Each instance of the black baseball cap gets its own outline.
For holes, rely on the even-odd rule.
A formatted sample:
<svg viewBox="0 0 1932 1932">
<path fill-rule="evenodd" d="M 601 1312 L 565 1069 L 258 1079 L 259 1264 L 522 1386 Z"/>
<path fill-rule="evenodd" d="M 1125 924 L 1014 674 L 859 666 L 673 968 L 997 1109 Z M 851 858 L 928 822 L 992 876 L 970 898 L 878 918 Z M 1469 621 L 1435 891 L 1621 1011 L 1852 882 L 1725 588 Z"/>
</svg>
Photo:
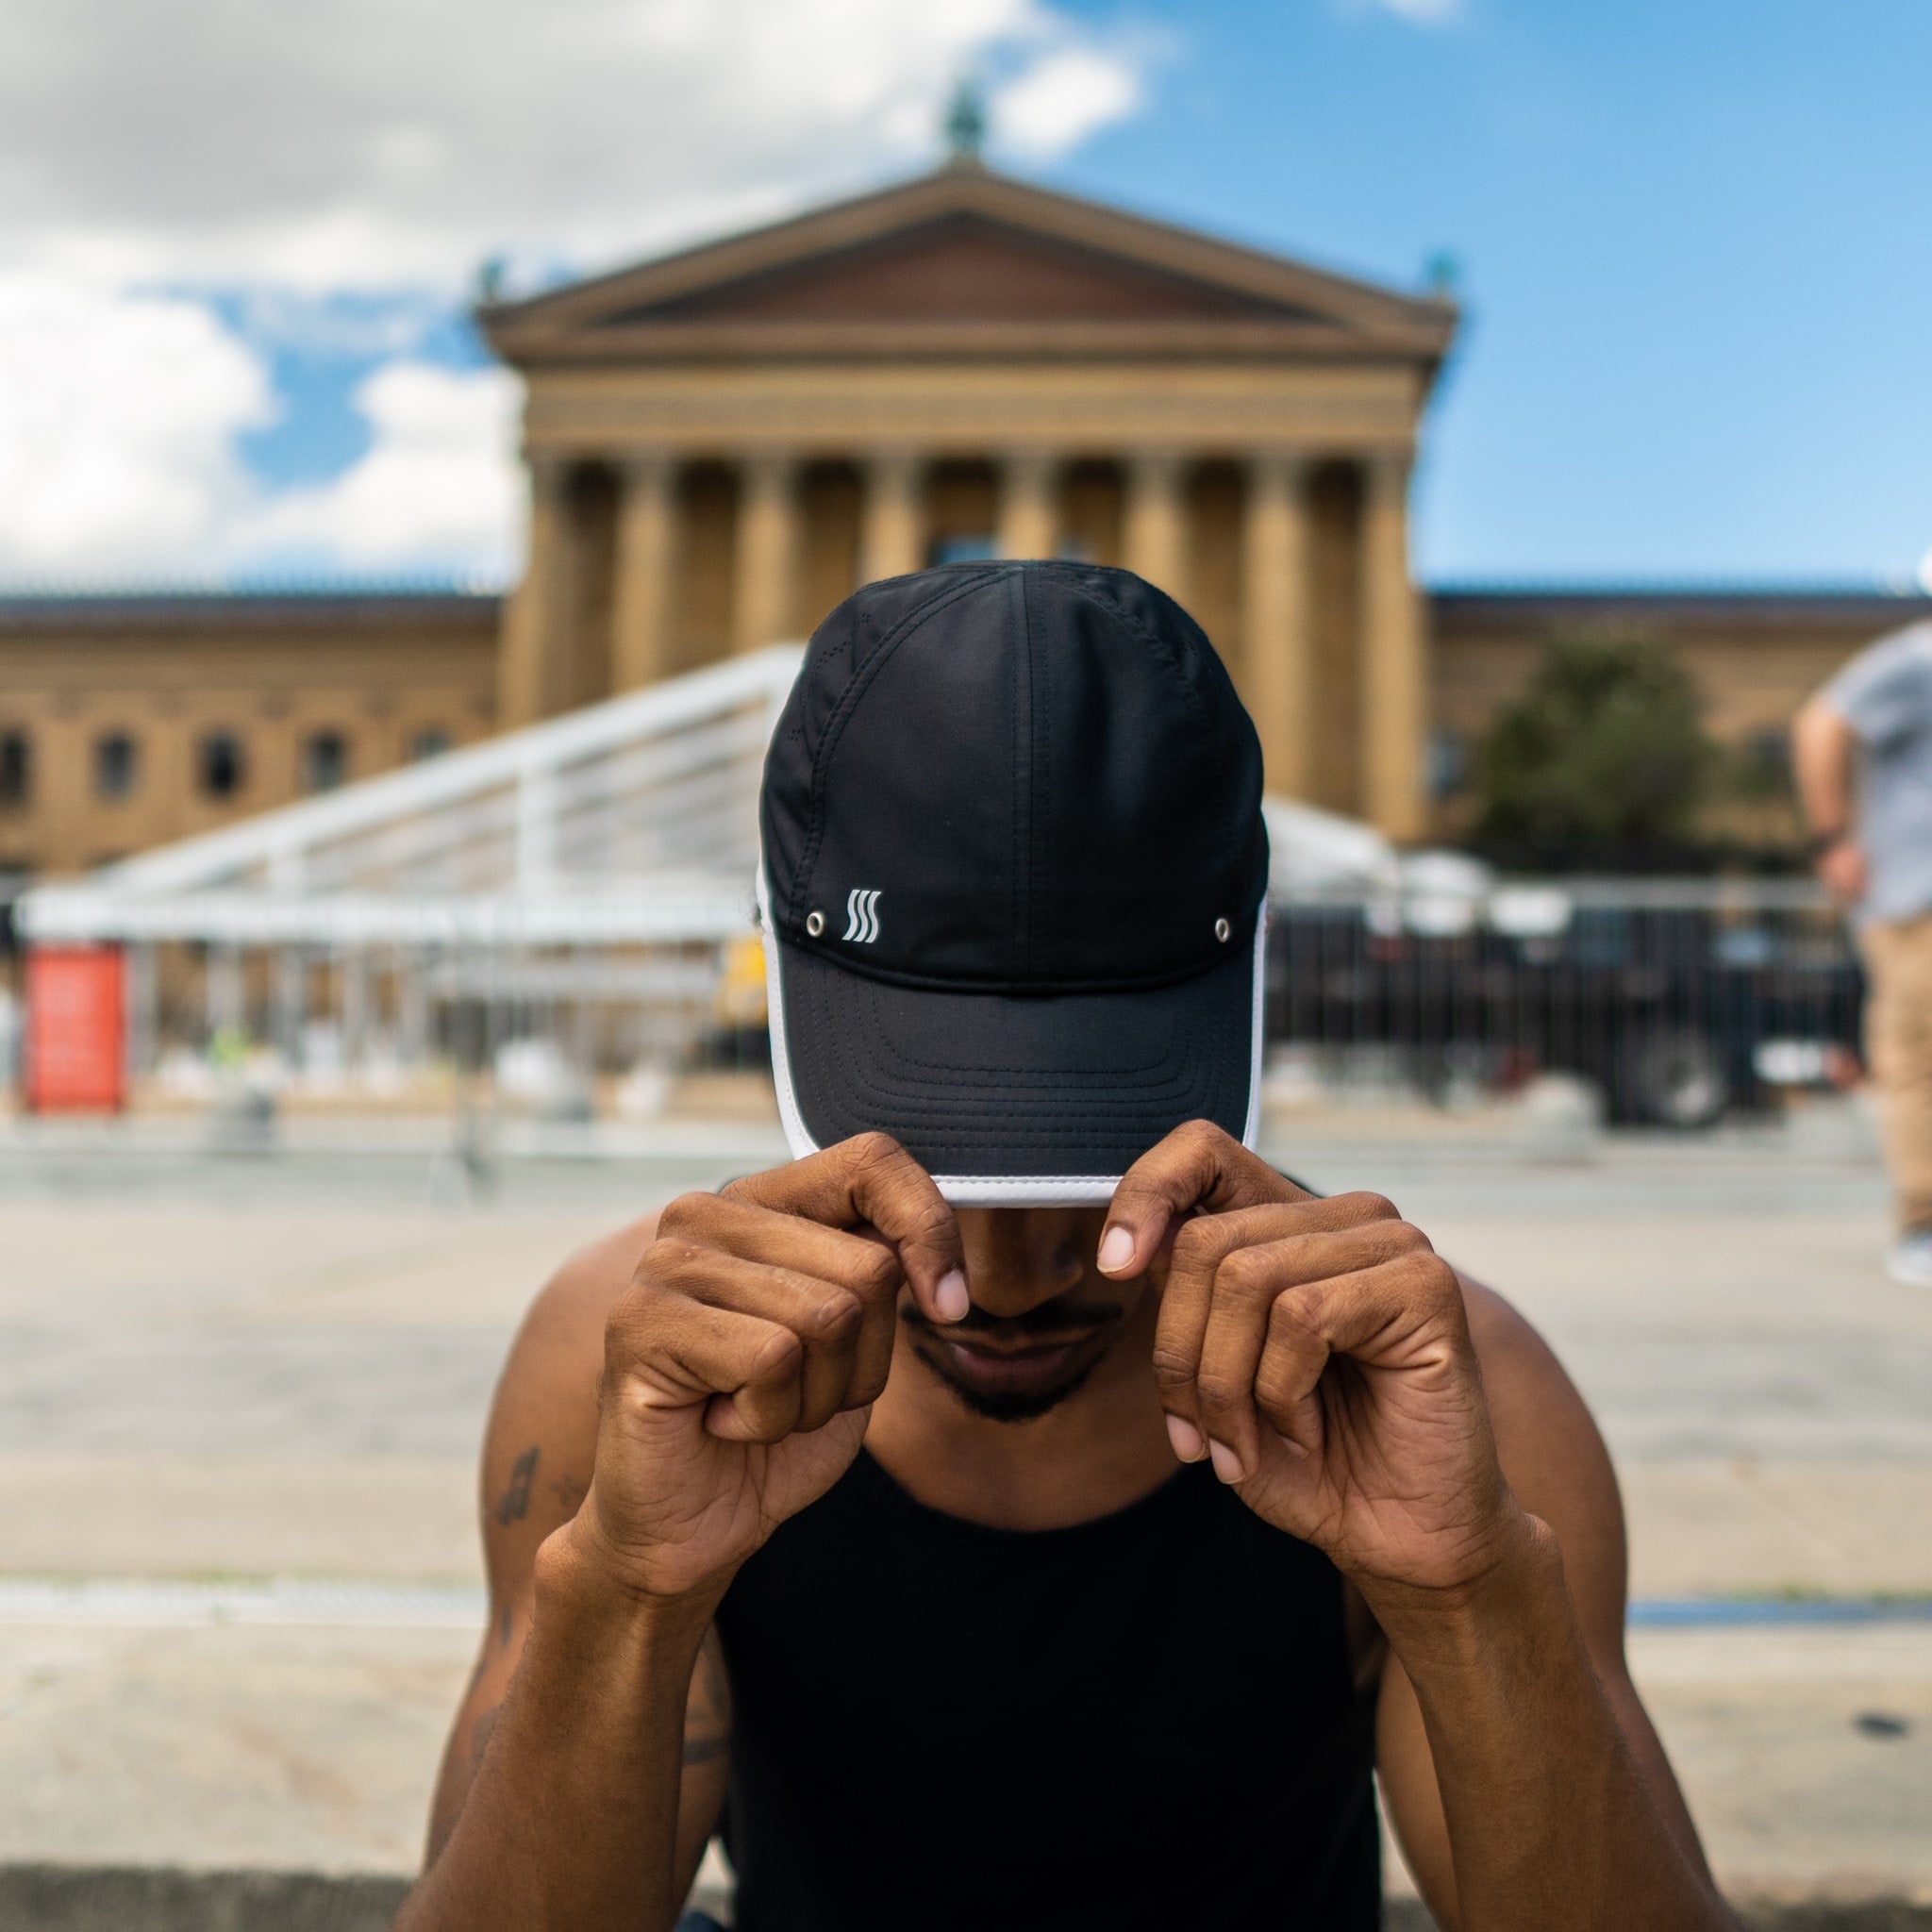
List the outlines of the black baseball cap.
<svg viewBox="0 0 1932 1932">
<path fill-rule="evenodd" d="M 992 1207 L 1104 1203 L 1131 1163 L 1179 1123 L 1204 1117 L 1252 1146 L 1257 1119 L 1268 857 L 1257 737 L 1205 633 L 1174 601 L 1129 572 L 1074 562 L 954 564 L 863 586 L 814 634 L 767 756 L 760 808 L 762 911 L 775 1082 L 788 1141 L 798 1158 L 865 1130 L 885 1130 L 902 1142 L 955 1203 Z"/>
</svg>

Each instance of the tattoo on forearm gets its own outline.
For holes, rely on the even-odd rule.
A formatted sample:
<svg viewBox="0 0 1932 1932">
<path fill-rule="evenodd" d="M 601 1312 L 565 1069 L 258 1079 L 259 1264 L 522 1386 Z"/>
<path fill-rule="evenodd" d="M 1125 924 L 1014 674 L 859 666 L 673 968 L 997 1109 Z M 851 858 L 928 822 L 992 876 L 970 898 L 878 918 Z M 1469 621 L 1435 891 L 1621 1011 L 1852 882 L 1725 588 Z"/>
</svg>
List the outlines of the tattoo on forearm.
<svg viewBox="0 0 1932 1932">
<path fill-rule="evenodd" d="M 548 1491 L 561 1508 L 574 1516 L 588 1493 L 588 1483 L 574 1474 L 568 1472 L 555 1477 L 548 1486 Z"/>
<path fill-rule="evenodd" d="M 539 1445 L 532 1445 L 518 1457 L 512 1466 L 508 1486 L 495 1507 L 495 1517 L 500 1525 L 507 1526 L 525 1518 L 528 1510 L 532 1484 L 540 1455 Z"/>
<path fill-rule="evenodd" d="M 728 1753 L 731 1738 L 731 1697 L 720 1641 L 714 1629 L 705 1639 L 688 1699 L 681 1760 L 687 1768 L 712 1761 Z"/>
</svg>

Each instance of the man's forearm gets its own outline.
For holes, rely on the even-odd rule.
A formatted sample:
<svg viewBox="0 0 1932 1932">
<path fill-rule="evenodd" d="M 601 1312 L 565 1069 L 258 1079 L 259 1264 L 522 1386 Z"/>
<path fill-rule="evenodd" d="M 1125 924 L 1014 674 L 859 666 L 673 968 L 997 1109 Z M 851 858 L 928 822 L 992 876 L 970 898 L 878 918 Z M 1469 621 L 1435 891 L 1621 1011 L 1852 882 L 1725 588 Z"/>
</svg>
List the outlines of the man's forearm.
<svg viewBox="0 0 1932 1932">
<path fill-rule="evenodd" d="M 569 1926 L 575 1932 L 668 1932 L 677 1914 L 675 1851 L 683 1713 L 691 1673 L 709 1621 L 710 1606 L 647 1605 L 608 1582 L 565 1529 L 539 1553 L 534 1624 L 508 1698 L 451 1838 L 403 1909 L 395 1932 L 491 1932 L 491 1928 Z"/>
<path fill-rule="evenodd" d="M 1852 808 L 1850 786 L 1854 736 L 1848 722 L 1816 697 L 1800 709 L 1792 728 L 1793 775 L 1807 825 L 1815 838 L 1845 833 L 1849 827 Z"/>
<path fill-rule="evenodd" d="M 1425 1724 L 1451 1842 L 1462 1932 L 1732 1932 L 1734 1924 L 1697 1861 L 1676 1840 L 1631 1757 L 1576 1627 L 1554 1536 L 1530 1517 L 1509 1553 L 1483 1581 L 1451 1599 L 1420 1591 L 1364 1590 L 1415 1690 Z"/>
</svg>

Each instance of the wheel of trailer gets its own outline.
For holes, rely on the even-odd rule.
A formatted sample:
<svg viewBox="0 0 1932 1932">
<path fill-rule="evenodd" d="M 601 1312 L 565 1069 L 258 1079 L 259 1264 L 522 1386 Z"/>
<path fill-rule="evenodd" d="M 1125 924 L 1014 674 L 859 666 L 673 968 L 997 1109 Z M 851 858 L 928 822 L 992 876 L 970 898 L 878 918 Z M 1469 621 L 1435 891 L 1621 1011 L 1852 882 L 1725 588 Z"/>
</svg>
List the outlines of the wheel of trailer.
<svg viewBox="0 0 1932 1932">
<path fill-rule="evenodd" d="M 1718 1050 L 1705 1034 L 1690 1028 L 1672 1028 L 1647 1033 L 1633 1043 L 1626 1059 L 1625 1083 L 1629 1112 L 1643 1121 L 1684 1130 L 1710 1125 L 1722 1116 L 1729 1100 L 1728 1084 Z"/>
</svg>

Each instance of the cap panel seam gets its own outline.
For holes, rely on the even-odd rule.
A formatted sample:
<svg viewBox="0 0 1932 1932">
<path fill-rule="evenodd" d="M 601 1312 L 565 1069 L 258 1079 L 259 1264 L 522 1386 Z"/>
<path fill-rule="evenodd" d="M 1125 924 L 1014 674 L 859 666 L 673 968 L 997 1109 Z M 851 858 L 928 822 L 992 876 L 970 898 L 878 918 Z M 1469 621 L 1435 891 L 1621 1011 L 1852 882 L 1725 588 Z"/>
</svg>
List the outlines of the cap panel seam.
<svg viewBox="0 0 1932 1932">
<path fill-rule="evenodd" d="M 958 583 L 948 585 L 910 611 L 879 642 L 863 667 L 858 669 L 836 703 L 813 758 L 806 841 L 785 908 L 788 923 L 798 923 L 800 900 L 807 891 L 824 841 L 825 818 L 824 791 L 830 759 L 859 699 L 913 630 L 947 605 L 962 597 L 998 573 L 991 572 L 964 575 Z"/>
<path fill-rule="evenodd" d="M 1193 680 L 1186 675 L 1171 643 L 1127 610 L 1096 595 L 1089 583 L 1074 578 L 1071 584 L 1071 591 L 1141 640 L 1158 656 L 1204 730 L 1212 730 L 1212 718 Z M 1233 686 L 1232 678 L 1205 631 L 1175 599 L 1167 599 L 1200 635 L 1207 651 L 1198 654 L 1212 673 L 1219 672 L 1224 699 L 1231 706 L 1238 728 L 1244 724 L 1252 736 L 1254 724 Z M 1231 870 L 1240 858 L 1238 842 L 1252 836 L 1252 829 L 1232 824 L 1222 835 L 1222 862 Z M 1159 595 L 1159 586 L 1148 586 Z"/>
<path fill-rule="evenodd" d="M 1024 647 L 1012 655 L 1014 717 L 1009 741 L 1014 848 L 1011 857 L 1009 908 L 1011 941 L 1008 955 L 1023 980 L 1030 981 L 1033 970 L 1031 923 L 1034 903 L 1033 855 L 1033 789 L 1030 752 L 1036 708 L 1033 676 L 1030 608 L 1024 574 L 1016 572 L 1013 584 Z"/>
<path fill-rule="evenodd" d="M 1034 833 L 1028 850 L 1030 909 L 1026 968 L 1029 983 L 1038 970 L 1040 925 L 1043 908 L 1048 905 L 1053 868 L 1050 860 L 1058 843 L 1058 824 L 1053 809 L 1052 719 L 1053 669 L 1051 649 L 1035 640 L 1029 598 L 1026 629 L 1027 657 L 1035 686 L 1031 741 Z"/>
</svg>

